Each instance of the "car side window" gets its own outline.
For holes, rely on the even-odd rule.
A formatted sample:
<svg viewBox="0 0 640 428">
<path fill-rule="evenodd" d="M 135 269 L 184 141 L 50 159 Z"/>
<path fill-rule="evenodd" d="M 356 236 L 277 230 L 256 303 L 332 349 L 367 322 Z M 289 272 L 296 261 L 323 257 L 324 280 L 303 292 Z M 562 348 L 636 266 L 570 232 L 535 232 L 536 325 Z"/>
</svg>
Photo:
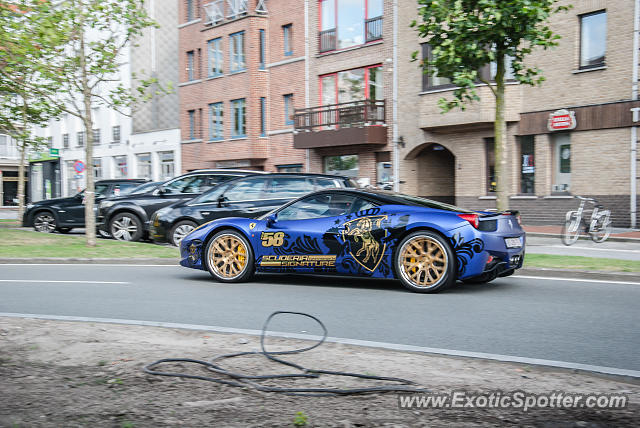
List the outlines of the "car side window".
<svg viewBox="0 0 640 428">
<path fill-rule="evenodd" d="M 240 181 L 231 185 L 223 195 L 226 201 L 230 202 L 243 201 L 262 199 L 266 180 L 259 178 L 254 178 Z"/>
<path fill-rule="evenodd" d="M 314 189 L 313 183 L 309 177 L 275 177 L 270 180 L 270 184 L 265 192 L 267 198 L 276 199 L 296 198 L 313 191 Z"/>
<path fill-rule="evenodd" d="M 206 192 L 200 196 L 194 199 L 190 203 L 190 205 L 202 204 L 207 203 L 218 203 L 219 199 L 229 187 L 229 185 L 220 185 Z"/>
<path fill-rule="evenodd" d="M 241 177 L 242 176 L 231 175 L 227 174 L 221 175 L 223 174 L 218 174 L 214 175 L 209 175 L 208 178 L 208 184 L 209 188 L 210 188 L 225 182 L 236 178 Z"/>
<path fill-rule="evenodd" d="M 107 184 L 97 184 L 99 185 L 95 185 L 95 196 L 98 197 L 106 196 L 108 197 L 112 196 L 112 191 L 111 194 L 107 194 L 109 189 L 109 185 Z"/>
<path fill-rule="evenodd" d="M 133 182 L 129 183 L 119 183 L 115 184 L 112 190 L 112 196 L 122 196 L 131 193 L 132 190 L 136 189 L 139 185 L 141 183 L 136 183 Z"/>
<path fill-rule="evenodd" d="M 328 178 L 316 178 L 316 190 L 319 190 L 329 188 L 336 188 L 340 187 L 338 181 L 339 180 Z"/>
<path fill-rule="evenodd" d="M 296 202 L 278 212 L 277 219 L 281 221 L 310 219 L 346 215 L 353 211 L 354 204 L 357 198 L 356 196 L 338 193 L 314 195 Z"/>
</svg>

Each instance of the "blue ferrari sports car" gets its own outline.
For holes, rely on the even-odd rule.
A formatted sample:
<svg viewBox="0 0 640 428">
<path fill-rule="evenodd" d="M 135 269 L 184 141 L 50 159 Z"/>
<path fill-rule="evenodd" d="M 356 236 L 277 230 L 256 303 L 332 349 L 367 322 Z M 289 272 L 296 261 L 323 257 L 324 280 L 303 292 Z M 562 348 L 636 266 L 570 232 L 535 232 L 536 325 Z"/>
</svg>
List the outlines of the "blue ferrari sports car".
<svg viewBox="0 0 640 428">
<path fill-rule="evenodd" d="M 348 275 L 379 278 L 396 278 L 411 291 L 428 293 L 440 291 L 458 280 L 477 283 L 489 282 L 497 277 L 510 275 L 523 264 L 525 237 L 517 212 L 477 212 L 430 200 L 391 192 L 363 189 L 328 189 L 305 195 L 257 219 L 239 218 L 223 218 L 204 224 L 191 232 L 181 242 L 181 266 L 208 271 L 216 280 L 223 282 L 247 281 L 255 272 L 277 272 Z"/>
</svg>

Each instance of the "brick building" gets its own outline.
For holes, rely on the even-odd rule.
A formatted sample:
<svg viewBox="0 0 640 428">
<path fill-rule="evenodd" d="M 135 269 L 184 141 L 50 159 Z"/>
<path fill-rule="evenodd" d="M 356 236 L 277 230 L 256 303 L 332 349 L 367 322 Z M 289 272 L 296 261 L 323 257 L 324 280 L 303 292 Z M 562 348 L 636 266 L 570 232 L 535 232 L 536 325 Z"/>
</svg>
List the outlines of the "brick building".
<svg viewBox="0 0 640 428">
<path fill-rule="evenodd" d="M 637 152 L 632 152 L 633 108 L 640 107 L 632 85 L 637 84 L 638 46 L 634 42 L 634 2 L 627 0 L 592 0 L 579 2 L 561 1 L 574 6 L 569 12 L 555 15 L 550 22 L 551 29 L 562 37 L 557 48 L 549 51 L 535 51 L 528 61 L 542 69 L 546 80 L 541 87 L 525 86 L 512 82 L 506 88 L 510 208 L 521 210 L 526 223 L 562 223 L 566 210 L 578 207 L 573 195 L 593 196 L 613 210 L 614 225 L 625 226 L 632 224 L 633 196 L 636 179 Z M 402 190 L 409 193 L 446 200 L 472 209 L 495 208 L 493 142 L 494 98 L 487 87 L 477 88 L 481 99 L 466 110 L 441 114 L 436 100 L 451 95 L 452 85 L 445 79 L 423 75 L 415 63 L 399 60 L 399 132 L 406 145 L 400 150 Z M 423 56 L 429 55 L 429 48 L 408 25 L 416 16 L 416 7 L 402 7 L 399 13 L 399 58 L 409 58 L 412 51 L 420 50 Z"/>
<path fill-rule="evenodd" d="M 380 0 L 331 0 L 315 1 L 217 0 L 213 1 L 181 0 L 180 33 L 180 106 L 183 170 L 209 167 L 220 168 L 249 168 L 272 171 L 302 171 L 344 174 L 363 179 L 365 183 L 391 180 L 383 167 L 389 166 L 390 108 L 384 108 L 391 96 L 390 74 L 391 22 L 382 20 L 392 2 Z"/>
</svg>

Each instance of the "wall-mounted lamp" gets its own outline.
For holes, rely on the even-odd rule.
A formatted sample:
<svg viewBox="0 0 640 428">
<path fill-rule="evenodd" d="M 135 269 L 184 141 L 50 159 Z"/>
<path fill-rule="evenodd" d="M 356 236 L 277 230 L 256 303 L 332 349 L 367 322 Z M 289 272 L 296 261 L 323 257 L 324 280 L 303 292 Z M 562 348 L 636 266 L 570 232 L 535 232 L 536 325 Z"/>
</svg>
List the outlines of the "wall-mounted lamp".
<svg viewBox="0 0 640 428">
<path fill-rule="evenodd" d="M 399 136 L 399 137 L 396 143 L 397 143 L 398 146 L 404 148 L 405 146 L 405 144 L 403 136 Z"/>
</svg>

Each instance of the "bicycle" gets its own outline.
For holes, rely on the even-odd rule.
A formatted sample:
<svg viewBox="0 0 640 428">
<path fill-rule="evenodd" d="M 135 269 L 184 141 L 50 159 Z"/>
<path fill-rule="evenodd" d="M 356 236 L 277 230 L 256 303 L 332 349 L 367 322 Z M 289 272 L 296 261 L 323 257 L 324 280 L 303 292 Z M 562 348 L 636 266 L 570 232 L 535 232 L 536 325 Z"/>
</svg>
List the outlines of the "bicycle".
<svg viewBox="0 0 640 428">
<path fill-rule="evenodd" d="M 565 222 L 563 225 L 561 237 L 562 241 L 566 246 L 571 245 L 577 241 L 581 231 L 580 226 L 583 225 L 585 233 L 589 234 L 592 240 L 597 243 L 604 242 L 609 236 L 611 232 L 611 211 L 607 209 L 596 200 L 592 198 L 587 198 L 579 196 L 574 196 L 582 201 L 577 211 L 567 211 Z M 588 224 L 583 218 L 583 213 L 587 202 L 594 205 Z"/>
</svg>

